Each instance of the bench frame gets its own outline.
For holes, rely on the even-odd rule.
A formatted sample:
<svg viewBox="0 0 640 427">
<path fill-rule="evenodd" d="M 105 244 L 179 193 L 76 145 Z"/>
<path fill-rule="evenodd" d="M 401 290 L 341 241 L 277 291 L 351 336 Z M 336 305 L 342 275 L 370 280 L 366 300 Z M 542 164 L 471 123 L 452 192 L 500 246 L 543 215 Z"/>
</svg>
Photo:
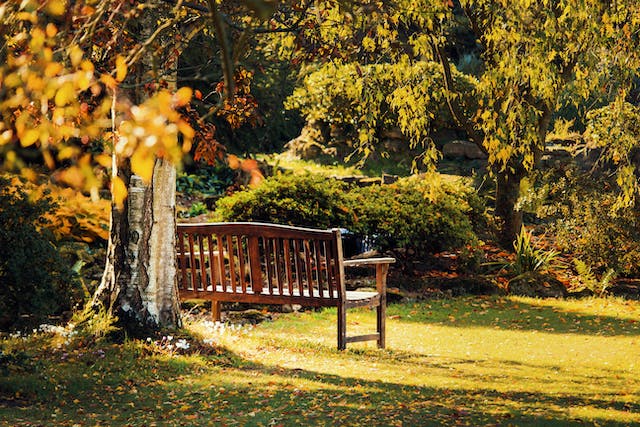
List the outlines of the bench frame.
<svg viewBox="0 0 640 427">
<path fill-rule="evenodd" d="M 213 318 L 220 321 L 220 302 L 234 302 L 268 304 L 297 304 L 316 307 L 337 307 L 337 345 L 339 350 L 346 349 L 346 343 L 375 340 L 379 348 L 385 348 L 386 282 L 389 265 L 396 261 L 392 258 L 377 258 L 344 260 L 340 229 L 322 230 L 263 223 L 186 223 L 177 225 L 178 290 L 181 299 L 197 298 L 211 300 Z M 354 336 L 346 336 L 346 310 L 355 307 L 376 307 L 377 321 L 376 333 Z M 361 267 L 365 266 L 375 267 L 376 277 L 376 291 L 346 291 L 344 267 Z"/>
</svg>

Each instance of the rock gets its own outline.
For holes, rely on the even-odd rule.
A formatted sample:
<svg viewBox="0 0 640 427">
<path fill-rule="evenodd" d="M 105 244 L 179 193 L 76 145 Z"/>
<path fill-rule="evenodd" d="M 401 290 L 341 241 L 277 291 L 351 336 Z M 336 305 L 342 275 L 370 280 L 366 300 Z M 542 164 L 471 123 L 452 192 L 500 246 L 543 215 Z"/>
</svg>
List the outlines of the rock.
<svg viewBox="0 0 640 427">
<path fill-rule="evenodd" d="M 283 306 L 282 304 L 281 311 L 284 313 L 288 313 L 299 312 L 302 308 L 302 306 L 298 304 L 284 304 Z"/>
<path fill-rule="evenodd" d="M 478 159 L 486 159 L 487 155 L 475 144 L 468 141 L 457 140 L 446 143 L 442 148 L 443 156 L 447 158 L 455 158 Z"/>
<path fill-rule="evenodd" d="M 533 297 L 546 297 L 561 298 L 567 296 L 567 289 L 563 284 L 552 276 L 538 273 L 526 273 L 510 280 L 508 287 L 508 294 L 515 295 Z"/>
</svg>

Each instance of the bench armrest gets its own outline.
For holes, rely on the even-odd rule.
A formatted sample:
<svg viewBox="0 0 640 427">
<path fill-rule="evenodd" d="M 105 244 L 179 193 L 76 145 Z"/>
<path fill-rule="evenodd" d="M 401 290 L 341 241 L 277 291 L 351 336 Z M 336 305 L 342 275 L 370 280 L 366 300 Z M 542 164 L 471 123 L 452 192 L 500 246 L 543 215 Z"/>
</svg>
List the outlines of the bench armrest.
<svg viewBox="0 0 640 427">
<path fill-rule="evenodd" d="M 383 257 L 379 258 L 369 258 L 346 260 L 343 261 L 343 267 L 375 266 L 376 270 L 376 288 L 378 293 L 383 296 L 386 295 L 386 282 L 389 265 L 395 263 L 396 259 L 389 257 Z"/>
<path fill-rule="evenodd" d="M 356 259 L 344 260 L 342 264 L 346 267 L 354 267 L 371 265 L 386 264 L 391 264 L 396 262 L 395 258 L 387 257 L 381 257 L 379 258 L 368 258 Z"/>
</svg>

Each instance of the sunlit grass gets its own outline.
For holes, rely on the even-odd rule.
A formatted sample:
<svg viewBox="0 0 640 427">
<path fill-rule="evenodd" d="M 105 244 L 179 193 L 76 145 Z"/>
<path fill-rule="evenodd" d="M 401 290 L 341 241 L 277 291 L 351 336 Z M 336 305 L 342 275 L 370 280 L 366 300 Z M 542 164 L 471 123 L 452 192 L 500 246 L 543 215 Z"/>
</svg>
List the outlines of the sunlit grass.
<svg viewBox="0 0 640 427">
<path fill-rule="evenodd" d="M 325 176 L 344 176 L 361 175 L 364 173 L 355 166 L 348 166 L 341 162 L 335 161 L 335 164 L 321 164 L 317 162 L 304 160 L 287 153 L 280 154 L 259 155 L 258 158 L 277 168 L 281 168 L 298 173 L 308 173 L 319 174 Z"/>
<path fill-rule="evenodd" d="M 274 321 L 240 328 L 219 327 L 201 320 L 188 323 L 190 350 L 181 352 L 156 343 L 130 341 L 123 345 L 105 344 L 58 349 L 59 342 L 41 353 L 34 347 L 43 345 L 45 338 L 3 341 L 4 351 L 24 350 L 28 355 L 24 370 L 0 377 L 0 425 L 239 425 L 246 426 L 349 425 L 395 426 L 450 425 L 631 425 L 640 423 L 640 303 L 616 299 L 592 299 L 573 301 L 520 298 L 473 297 L 400 304 L 389 306 L 388 349 L 377 350 L 374 343 L 351 344 L 346 352 L 336 351 L 335 310 L 278 315 Z M 375 312 L 363 310 L 348 313 L 348 333 L 369 332 L 374 328 Z M 206 344 L 197 344 L 196 336 L 206 340 Z M 22 393 L 15 387 L 27 387 Z"/>
</svg>

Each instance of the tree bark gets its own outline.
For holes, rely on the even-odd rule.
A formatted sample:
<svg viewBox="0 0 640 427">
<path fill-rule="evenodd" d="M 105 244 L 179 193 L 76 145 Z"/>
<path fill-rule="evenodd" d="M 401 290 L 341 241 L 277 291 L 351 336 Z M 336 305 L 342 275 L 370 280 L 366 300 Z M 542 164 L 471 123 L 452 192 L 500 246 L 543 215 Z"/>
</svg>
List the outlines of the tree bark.
<svg viewBox="0 0 640 427">
<path fill-rule="evenodd" d="M 128 194 L 122 212 L 112 205 L 110 236 L 105 269 L 101 283 L 93 298 L 93 307 L 104 306 L 111 315 L 117 316 L 119 325 L 133 335 L 140 335 L 161 328 L 172 328 L 181 327 L 176 279 L 175 236 L 176 223 L 175 210 L 176 171 L 174 165 L 163 159 L 156 159 L 151 183 L 145 183 L 139 176 L 133 175 L 128 162 L 118 165 L 118 176 L 127 184 Z M 175 65 L 169 66 L 165 63 L 157 64 L 158 54 L 149 48 L 141 56 L 138 69 L 130 77 L 136 90 L 129 94 L 135 103 L 142 103 L 148 95 L 145 91 L 145 83 L 151 76 L 156 83 L 159 78 L 159 70 L 169 76 L 168 85 L 174 89 L 177 76 Z M 148 10 L 140 20 L 140 40 L 147 40 L 156 25 L 158 15 Z M 166 60 L 170 55 L 160 57 Z M 178 61 L 169 61 L 174 64 Z"/>
<path fill-rule="evenodd" d="M 498 241 L 505 249 L 513 249 L 513 243 L 523 224 L 523 212 L 515 208 L 520 194 L 520 185 L 522 180 L 526 175 L 525 169 L 521 166 L 516 166 L 516 168 L 500 171 L 496 173 L 495 210 L 495 215 L 500 222 Z"/>
</svg>

